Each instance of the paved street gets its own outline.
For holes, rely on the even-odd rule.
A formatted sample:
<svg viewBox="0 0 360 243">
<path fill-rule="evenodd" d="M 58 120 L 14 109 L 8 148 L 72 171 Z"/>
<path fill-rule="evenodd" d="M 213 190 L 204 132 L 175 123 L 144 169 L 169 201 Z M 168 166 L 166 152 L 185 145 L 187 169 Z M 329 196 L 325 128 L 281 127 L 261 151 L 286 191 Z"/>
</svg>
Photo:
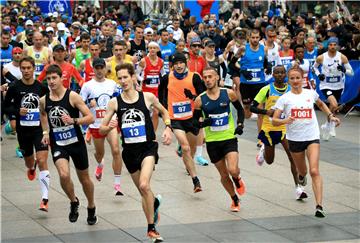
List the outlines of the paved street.
<svg viewBox="0 0 360 243">
<path fill-rule="evenodd" d="M 285 152 L 279 147 L 276 151 L 275 162 L 271 166 L 264 164 L 261 168 L 255 163 L 255 156 L 257 152 L 255 121 L 246 121 L 244 134 L 239 138 L 240 166 L 248 191 L 241 199 L 241 210 L 237 214 L 229 211 L 231 201 L 220 184 L 219 176 L 214 166 L 210 165 L 205 167 L 196 166 L 204 191 L 197 194 L 192 193 L 192 181 L 186 174 L 182 160 L 175 155 L 175 141 L 168 147 L 161 145 L 159 150 L 160 160 L 152 179 L 152 188 L 155 194 L 160 193 L 164 199 L 160 208 L 161 220 L 158 229 L 166 242 L 311 242 L 331 241 L 342 242 L 360 242 L 360 205 L 359 160 L 360 116 L 356 114 L 342 119 L 343 124 L 337 131 L 337 137 L 327 142 L 321 141 L 321 152 L 320 171 L 324 180 L 324 206 L 326 218 L 320 219 L 313 217 L 315 205 L 309 176 L 306 188 L 310 198 L 303 202 L 295 201 L 295 191 L 288 161 Z M 1 242 L 131 242 L 148 241 L 146 237 L 146 220 L 141 208 L 140 197 L 127 171 L 123 167 L 122 186 L 125 196 L 121 197 L 114 197 L 110 150 L 108 145 L 105 158 L 105 173 L 101 182 L 96 181 L 94 175 L 95 163 L 93 146 L 89 146 L 90 172 L 95 184 L 95 193 L 99 223 L 93 227 L 86 224 L 86 200 L 76 176 L 74 168 L 71 163 L 71 173 L 74 180 L 77 195 L 81 201 L 80 216 L 76 223 L 68 222 L 69 202 L 61 188 L 55 167 L 49 154 L 49 164 L 51 176 L 51 188 L 49 194 L 49 213 L 37 210 L 40 202 L 40 190 L 38 181 L 28 181 L 23 160 L 15 157 L 16 140 L 14 136 L 4 136 L 1 148 Z M 319 114 L 318 118 L 322 123 L 326 117 Z"/>
</svg>

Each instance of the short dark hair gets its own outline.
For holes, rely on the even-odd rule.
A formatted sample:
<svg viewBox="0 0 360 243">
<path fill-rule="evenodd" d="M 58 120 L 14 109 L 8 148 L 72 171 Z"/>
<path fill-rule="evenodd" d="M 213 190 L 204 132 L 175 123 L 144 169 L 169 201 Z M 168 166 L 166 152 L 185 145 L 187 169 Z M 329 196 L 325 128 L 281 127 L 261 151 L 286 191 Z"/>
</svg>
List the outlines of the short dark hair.
<svg viewBox="0 0 360 243">
<path fill-rule="evenodd" d="M 211 66 L 208 66 L 204 68 L 203 71 L 203 72 L 212 70 L 213 71 L 218 74 L 218 71 L 216 70 L 217 69 Z"/>
<path fill-rule="evenodd" d="M 90 44 L 91 45 L 99 45 L 99 42 L 97 40 L 93 40 Z"/>
<path fill-rule="evenodd" d="M 297 44 L 298 45 L 295 45 L 293 49 L 296 53 L 296 49 L 301 48 L 305 49 L 306 48 L 302 45 Z"/>
<path fill-rule="evenodd" d="M 123 40 L 118 40 L 120 41 L 116 41 L 113 43 L 113 47 L 115 47 L 115 45 L 118 45 L 127 47 L 127 45 L 125 41 Z"/>
<path fill-rule="evenodd" d="M 163 32 L 167 32 L 169 31 L 165 28 L 161 28 L 163 29 L 159 30 L 158 34 L 161 35 L 162 35 Z"/>
<path fill-rule="evenodd" d="M 91 39 L 89 34 L 85 32 L 83 32 L 80 36 L 80 41 L 85 40 L 83 39 L 87 40 Z"/>
<path fill-rule="evenodd" d="M 20 60 L 19 65 L 22 66 L 20 65 L 24 62 L 30 62 L 34 68 L 35 66 L 35 62 L 34 58 L 33 58 L 29 56 L 26 56 L 24 57 Z"/>
<path fill-rule="evenodd" d="M 49 66 L 46 71 L 46 75 L 50 74 L 55 73 L 59 75 L 59 77 L 62 77 L 62 71 L 60 67 L 56 64 L 53 64 Z"/>
<path fill-rule="evenodd" d="M 121 70 L 126 69 L 131 76 L 135 75 L 135 70 L 133 64 L 127 63 L 122 63 L 124 64 L 120 64 L 115 67 L 115 69 L 116 73 Z"/>
</svg>

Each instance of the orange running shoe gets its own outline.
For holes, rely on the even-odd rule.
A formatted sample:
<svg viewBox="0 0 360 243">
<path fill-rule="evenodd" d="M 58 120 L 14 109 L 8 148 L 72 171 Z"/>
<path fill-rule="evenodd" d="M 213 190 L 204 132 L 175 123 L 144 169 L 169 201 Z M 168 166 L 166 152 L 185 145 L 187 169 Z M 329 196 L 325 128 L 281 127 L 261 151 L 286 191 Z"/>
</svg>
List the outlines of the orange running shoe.
<svg viewBox="0 0 360 243">
<path fill-rule="evenodd" d="M 103 162 L 102 164 L 101 162 L 102 166 L 97 165 L 96 168 L 95 172 L 95 176 L 98 181 L 101 181 L 103 169 Z"/>
<path fill-rule="evenodd" d="M 28 169 L 27 172 L 27 176 L 30 181 L 33 181 L 36 177 L 36 169 Z"/>
<path fill-rule="evenodd" d="M 39 210 L 43 211 L 48 212 L 48 199 L 42 199 L 40 205 Z"/>
<path fill-rule="evenodd" d="M 163 240 L 164 239 L 160 236 L 159 232 L 156 231 L 156 230 L 152 230 L 148 232 L 147 235 L 152 241 L 153 242 L 162 242 Z"/>
<path fill-rule="evenodd" d="M 239 195 L 243 195 L 245 192 L 246 191 L 245 184 L 241 177 L 240 177 L 236 180 L 238 180 L 239 187 L 236 186 L 237 183 L 235 183 L 236 190 L 238 194 Z"/>
<path fill-rule="evenodd" d="M 91 145 L 91 137 L 92 139 L 90 131 L 88 128 L 85 135 L 85 139 L 86 143 L 89 143 L 87 144 Z"/>
<path fill-rule="evenodd" d="M 230 207 L 230 208 L 232 212 L 239 212 L 240 210 L 240 201 L 237 202 L 237 203 L 233 200 L 232 199 L 232 203 Z"/>
</svg>

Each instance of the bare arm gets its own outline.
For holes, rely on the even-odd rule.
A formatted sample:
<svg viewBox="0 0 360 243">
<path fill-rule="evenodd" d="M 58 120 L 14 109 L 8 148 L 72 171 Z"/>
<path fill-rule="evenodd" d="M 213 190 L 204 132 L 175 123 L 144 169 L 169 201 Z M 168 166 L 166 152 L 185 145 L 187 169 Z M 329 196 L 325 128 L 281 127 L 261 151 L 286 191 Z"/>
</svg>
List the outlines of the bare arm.
<svg viewBox="0 0 360 243">
<path fill-rule="evenodd" d="M 82 115 L 83 116 L 79 118 L 75 118 L 67 117 L 63 116 L 62 119 L 66 124 L 74 124 L 81 125 L 85 124 L 88 125 L 94 122 L 94 118 L 93 115 L 82 99 L 80 95 L 75 92 L 71 91 L 69 99 L 70 99 L 70 104 L 78 109 Z"/>
<path fill-rule="evenodd" d="M 73 63 L 72 62 L 76 55 L 76 49 L 75 49 L 71 51 L 69 59 L 69 63 Z"/>
<path fill-rule="evenodd" d="M 283 111 L 279 109 L 276 109 L 273 115 L 272 122 L 273 125 L 276 126 L 280 126 L 286 124 L 290 124 L 295 120 L 294 118 L 290 116 L 290 117 L 284 119 L 280 119 L 281 115 L 281 114 Z"/>
<path fill-rule="evenodd" d="M 44 96 L 40 98 L 40 116 L 41 126 L 43 131 L 43 135 L 42 142 L 44 144 L 50 144 L 49 136 L 49 132 L 48 123 L 47 114 L 45 110 L 45 96 Z"/>
<path fill-rule="evenodd" d="M 341 123 L 339 118 L 335 117 L 333 113 L 330 110 L 326 104 L 320 99 L 319 98 L 316 102 L 316 104 L 322 112 L 323 111 L 326 115 L 327 113 L 328 120 L 330 121 L 334 121 L 336 124 L 336 126 L 339 126 L 340 124 Z"/>
<path fill-rule="evenodd" d="M 99 129 L 100 134 L 105 135 L 110 132 L 113 128 L 117 126 L 117 120 L 112 120 L 113 115 L 115 114 L 118 107 L 117 100 L 116 98 L 112 98 L 108 103 L 106 113 L 103 119 Z"/>
</svg>

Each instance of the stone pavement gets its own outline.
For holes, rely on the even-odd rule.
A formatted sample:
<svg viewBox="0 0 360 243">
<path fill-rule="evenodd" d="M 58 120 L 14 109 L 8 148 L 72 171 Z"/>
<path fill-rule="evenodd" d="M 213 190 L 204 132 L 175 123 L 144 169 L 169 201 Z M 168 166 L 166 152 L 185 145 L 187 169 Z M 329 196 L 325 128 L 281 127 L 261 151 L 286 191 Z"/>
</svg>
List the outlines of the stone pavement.
<svg viewBox="0 0 360 243">
<path fill-rule="evenodd" d="M 337 129 L 337 137 L 327 142 L 321 142 L 321 154 L 320 171 L 324 180 L 324 206 L 327 218 L 319 219 L 314 217 L 314 198 L 311 187 L 311 177 L 306 188 L 310 198 L 303 202 L 296 201 L 289 163 L 283 150 L 277 147 L 274 165 L 258 167 L 254 158 L 258 150 L 255 145 L 257 134 L 254 121 L 246 121 L 245 132 L 239 139 L 240 163 L 242 174 L 247 186 L 247 193 L 241 197 L 241 210 L 237 214 L 229 211 L 231 200 L 222 187 L 216 170 L 212 164 L 206 167 L 196 166 L 204 189 L 203 193 L 192 193 L 192 183 L 190 177 L 186 175 L 183 163 L 175 154 L 175 141 L 170 147 L 160 146 L 160 160 L 152 179 L 153 192 L 162 194 L 163 200 L 160 208 L 161 220 L 158 229 L 166 241 L 171 242 L 319 242 L 323 241 L 352 242 L 360 242 L 359 184 L 359 149 L 360 117 L 356 115 L 345 118 L 341 127 Z M 86 200 L 71 163 L 71 172 L 77 195 L 81 201 L 80 216 L 76 223 L 68 222 L 69 202 L 61 188 L 55 167 L 49 155 L 49 164 L 51 176 L 51 187 L 49 197 L 49 213 L 39 211 L 40 193 L 38 181 L 28 181 L 23 160 L 15 157 L 14 149 L 16 144 L 15 136 L 5 136 L 1 146 L 1 242 L 131 242 L 148 241 L 146 237 L 146 221 L 142 211 L 140 197 L 124 166 L 122 178 L 122 186 L 125 196 L 121 197 L 114 197 L 111 163 L 111 155 L 107 146 L 103 180 L 99 183 L 94 177 L 95 162 L 93 156 L 93 147 L 89 145 L 90 171 L 94 180 L 97 211 L 99 222 L 94 227 L 86 224 Z M 325 116 L 319 115 L 319 121 L 323 121 Z"/>
</svg>

